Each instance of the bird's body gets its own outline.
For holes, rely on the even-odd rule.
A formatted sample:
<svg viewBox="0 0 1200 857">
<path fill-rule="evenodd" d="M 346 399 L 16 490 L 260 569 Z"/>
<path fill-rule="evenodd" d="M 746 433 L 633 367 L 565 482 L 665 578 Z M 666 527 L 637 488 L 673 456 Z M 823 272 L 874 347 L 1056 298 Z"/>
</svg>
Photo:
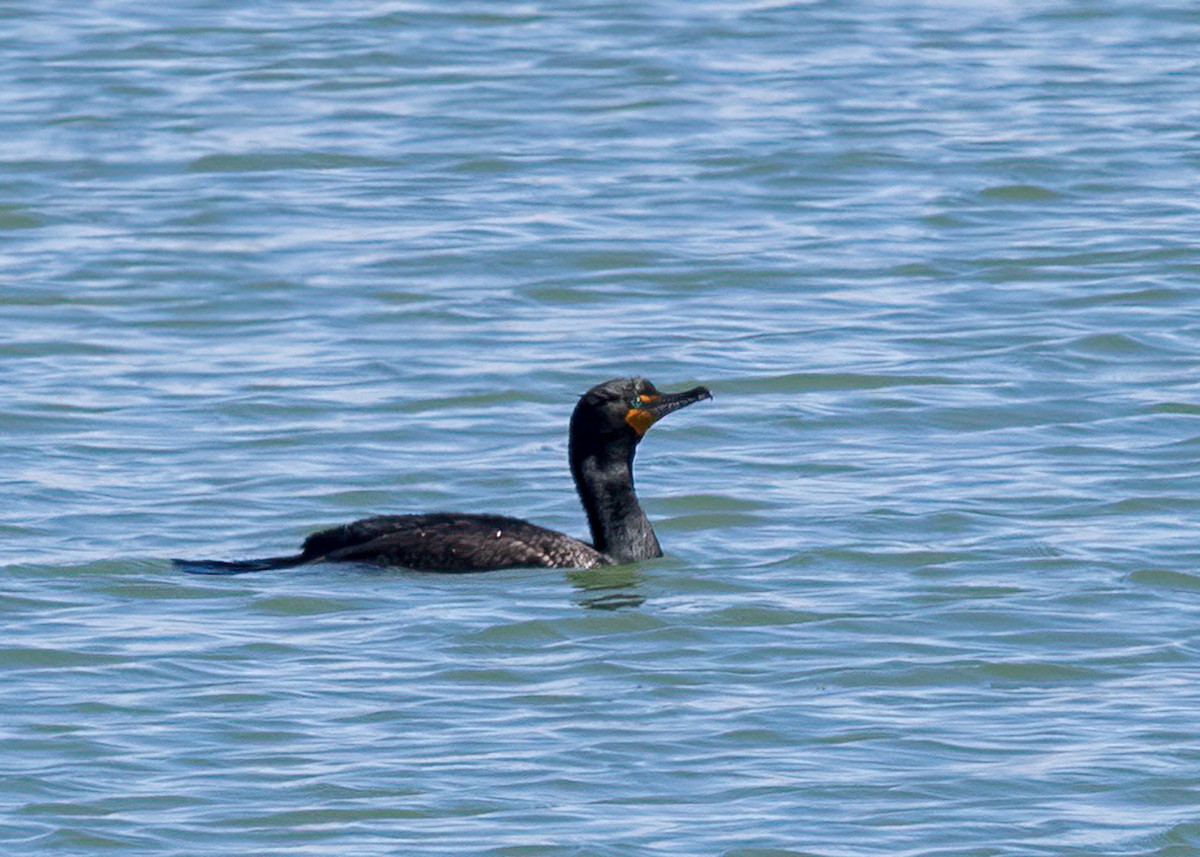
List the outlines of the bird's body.
<svg viewBox="0 0 1200 857">
<path fill-rule="evenodd" d="M 500 515 L 436 513 L 426 514 L 372 517 L 339 527 L 314 533 L 305 540 L 303 553 L 329 560 L 364 560 L 409 568 L 432 567 L 447 571 L 464 571 L 524 566 L 588 568 L 612 563 L 606 556 L 582 541 L 520 519 Z"/>
<path fill-rule="evenodd" d="M 631 562 L 662 555 L 661 548 L 633 490 L 632 463 L 636 446 L 651 423 L 673 411 L 711 396 L 703 386 L 679 394 L 660 394 L 647 380 L 617 379 L 595 386 L 581 397 L 571 419 L 569 454 L 572 473 L 594 537 L 591 544 L 522 520 L 500 515 L 445 513 L 375 516 L 309 535 L 297 555 L 240 561 L 176 561 L 182 569 L 196 573 L 227 574 L 287 567 L 317 561 L 360 562 L 428 571 L 463 572 L 519 567 L 585 568 Z"/>
</svg>

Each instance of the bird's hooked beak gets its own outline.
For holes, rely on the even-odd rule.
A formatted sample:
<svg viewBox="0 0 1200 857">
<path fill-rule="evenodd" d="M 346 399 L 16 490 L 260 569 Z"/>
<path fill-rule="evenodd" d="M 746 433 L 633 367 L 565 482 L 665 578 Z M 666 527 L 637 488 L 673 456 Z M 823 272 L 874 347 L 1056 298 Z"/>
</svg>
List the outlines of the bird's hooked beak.
<svg viewBox="0 0 1200 857">
<path fill-rule="evenodd" d="M 705 386 L 699 386 L 689 390 L 677 393 L 644 394 L 638 397 L 640 404 L 630 408 L 625 417 L 625 422 L 632 427 L 639 437 L 645 434 L 649 427 L 666 415 L 699 401 L 713 398 L 710 392 Z"/>
</svg>

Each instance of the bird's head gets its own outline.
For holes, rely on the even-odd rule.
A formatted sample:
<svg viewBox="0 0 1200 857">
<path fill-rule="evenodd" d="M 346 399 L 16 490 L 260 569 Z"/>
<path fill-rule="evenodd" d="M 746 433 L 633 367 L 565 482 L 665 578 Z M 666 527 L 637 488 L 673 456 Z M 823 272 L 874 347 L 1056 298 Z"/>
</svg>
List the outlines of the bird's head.
<svg viewBox="0 0 1200 857">
<path fill-rule="evenodd" d="M 712 398 L 707 387 L 699 386 L 679 393 L 662 393 L 652 383 L 641 377 L 613 379 L 594 386 L 581 397 L 575 409 L 571 423 L 572 437 L 586 436 L 610 442 L 624 438 L 635 446 L 654 423 L 668 414 L 699 401 Z"/>
</svg>

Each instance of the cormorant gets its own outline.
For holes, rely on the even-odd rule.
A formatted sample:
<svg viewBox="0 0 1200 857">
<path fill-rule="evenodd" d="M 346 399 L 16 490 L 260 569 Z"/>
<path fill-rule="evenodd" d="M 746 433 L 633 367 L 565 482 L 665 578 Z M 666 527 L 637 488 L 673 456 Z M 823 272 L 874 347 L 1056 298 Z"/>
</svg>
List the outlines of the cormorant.
<svg viewBox="0 0 1200 857">
<path fill-rule="evenodd" d="M 569 432 L 569 465 L 592 532 L 591 544 L 519 519 L 498 515 L 445 513 L 375 516 L 309 535 L 297 555 L 240 561 L 175 561 L 180 568 L 193 573 L 232 574 L 289 567 L 315 561 L 354 561 L 426 571 L 471 572 L 516 567 L 583 568 L 628 563 L 663 555 L 660 544 L 635 494 L 632 465 L 638 443 L 652 424 L 669 413 L 712 396 L 702 385 L 680 393 L 660 393 L 650 381 L 637 377 L 614 379 L 594 386 L 580 398 L 572 414 Z"/>
</svg>

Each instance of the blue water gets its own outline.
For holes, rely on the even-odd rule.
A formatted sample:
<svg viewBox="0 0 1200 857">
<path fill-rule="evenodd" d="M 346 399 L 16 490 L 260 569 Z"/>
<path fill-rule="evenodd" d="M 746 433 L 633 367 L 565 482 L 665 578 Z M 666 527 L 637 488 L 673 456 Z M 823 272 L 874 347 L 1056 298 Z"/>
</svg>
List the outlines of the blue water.
<svg viewBox="0 0 1200 857">
<path fill-rule="evenodd" d="M 0 494 L 1 844 L 11 854 L 293 855 L 820 855 L 1200 855 L 1200 201 L 1200 12 L 1190 5 L 1119 2 L 709 2 L 153 4 L 138 0 L 59 10 L 22 0 L 0 6 Z M 576 396 L 598 380 L 639 373 L 672 390 L 704 382 L 716 396 L 654 427 L 638 455 L 638 487 L 668 556 L 639 566 L 578 572 L 520 570 L 464 577 L 326 565 L 229 579 L 180 575 L 170 556 L 232 558 L 292 552 L 307 532 L 372 513 L 453 510 L 513 514 L 582 536 L 586 529 L 565 464 L 565 426 Z"/>
</svg>

